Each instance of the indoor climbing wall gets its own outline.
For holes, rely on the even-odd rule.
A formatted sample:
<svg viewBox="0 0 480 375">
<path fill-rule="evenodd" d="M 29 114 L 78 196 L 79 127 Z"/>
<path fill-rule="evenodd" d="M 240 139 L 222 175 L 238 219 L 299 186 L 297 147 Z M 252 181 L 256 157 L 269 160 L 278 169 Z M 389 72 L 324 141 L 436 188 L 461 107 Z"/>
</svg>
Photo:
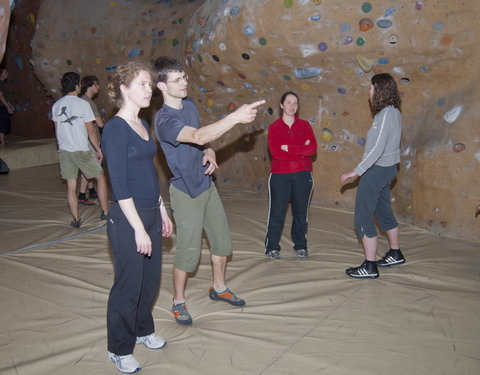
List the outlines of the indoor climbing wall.
<svg viewBox="0 0 480 375">
<path fill-rule="evenodd" d="M 400 171 L 393 190 L 394 207 L 400 219 L 442 234 L 480 239 L 480 225 L 475 215 L 475 208 L 480 201 L 479 177 L 480 167 L 479 97 L 478 46 L 480 3 L 476 0 L 457 2 L 446 0 L 381 0 L 365 2 L 353 0 L 337 2 L 321 0 L 173 0 L 64 1 L 44 0 L 37 18 L 38 28 L 33 41 L 33 60 L 35 72 L 54 97 L 59 97 L 59 80 L 64 71 L 77 71 L 81 74 L 96 74 L 103 83 L 118 65 L 133 59 L 150 62 L 160 55 L 173 55 L 183 63 L 190 78 L 189 94 L 199 106 L 204 124 L 212 122 L 246 103 L 263 98 L 267 100 L 254 123 L 238 126 L 214 144 L 221 167 L 217 174 L 218 183 L 247 188 L 265 195 L 269 170 L 269 158 L 266 140 L 269 124 L 278 117 L 278 101 L 283 92 L 291 89 L 300 96 L 300 116 L 312 124 L 319 146 L 314 166 L 315 188 L 313 202 L 327 207 L 352 209 L 354 204 L 355 184 L 340 188 L 339 177 L 343 172 L 353 169 L 362 156 L 366 135 L 372 120 L 368 105 L 368 88 L 371 75 L 386 71 L 395 77 L 401 90 L 404 125 Z M 103 91 L 98 100 L 105 115 L 113 113 Z M 152 109 L 144 115 L 150 118 L 160 103 L 158 94 Z"/>
</svg>

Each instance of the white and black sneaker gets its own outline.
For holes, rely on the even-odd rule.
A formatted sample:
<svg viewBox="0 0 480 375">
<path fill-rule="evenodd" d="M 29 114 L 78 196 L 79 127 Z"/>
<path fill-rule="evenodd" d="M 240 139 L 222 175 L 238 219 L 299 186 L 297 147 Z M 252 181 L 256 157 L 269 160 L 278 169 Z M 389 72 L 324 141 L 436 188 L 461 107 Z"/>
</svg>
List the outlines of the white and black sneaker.
<svg viewBox="0 0 480 375">
<path fill-rule="evenodd" d="M 345 271 L 348 276 L 355 278 L 377 278 L 380 276 L 379 275 L 377 267 L 376 262 L 372 261 L 369 261 L 365 260 L 360 266 L 356 267 L 349 268 Z"/>
<path fill-rule="evenodd" d="M 406 261 L 402 253 L 398 248 L 398 250 L 390 249 L 390 250 L 386 252 L 384 256 L 379 260 L 377 262 L 377 266 L 384 267 L 385 267 L 402 264 Z"/>
<path fill-rule="evenodd" d="M 267 257 L 272 260 L 280 259 L 280 251 L 278 250 L 271 250 L 270 252 L 266 253 Z"/>
</svg>

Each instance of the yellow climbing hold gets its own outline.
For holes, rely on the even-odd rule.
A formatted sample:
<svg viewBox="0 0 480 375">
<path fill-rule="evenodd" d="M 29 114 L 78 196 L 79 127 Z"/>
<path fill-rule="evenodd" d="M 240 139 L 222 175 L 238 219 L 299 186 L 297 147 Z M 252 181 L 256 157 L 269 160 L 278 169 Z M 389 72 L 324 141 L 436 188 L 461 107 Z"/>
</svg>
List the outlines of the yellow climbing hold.
<svg viewBox="0 0 480 375">
<path fill-rule="evenodd" d="M 31 23 L 31 24 L 35 24 L 35 15 L 31 13 L 28 13 L 27 16 L 27 21 Z"/>
<path fill-rule="evenodd" d="M 374 67 L 374 63 L 365 57 L 359 54 L 357 54 L 355 55 L 358 63 L 363 71 L 366 73 L 370 72 L 373 68 Z"/>
<path fill-rule="evenodd" d="M 311 87 L 307 84 L 303 84 L 300 86 L 301 90 L 306 91 L 308 91 L 310 88 Z"/>
<path fill-rule="evenodd" d="M 96 64 L 100 64 L 102 60 L 100 59 L 102 58 L 97 57 L 95 60 Z"/>
<path fill-rule="evenodd" d="M 330 129 L 326 128 L 323 128 L 321 132 L 321 137 L 323 141 L 328 142 L 333 138 L 333 134 Z"/>
<path fill-rule="evenodd" d="M 212 107 L 214 104 L 213 100 L 209 99 L 207 99 L 206 103 L 207 107 Z"/>
</svg>

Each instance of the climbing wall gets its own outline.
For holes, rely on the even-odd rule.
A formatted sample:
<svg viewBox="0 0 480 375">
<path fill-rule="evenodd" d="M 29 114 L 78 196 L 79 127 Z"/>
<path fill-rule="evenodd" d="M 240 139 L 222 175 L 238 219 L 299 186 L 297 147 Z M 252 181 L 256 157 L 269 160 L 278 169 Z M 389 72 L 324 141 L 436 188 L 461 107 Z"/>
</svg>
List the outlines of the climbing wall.
<svg viewBox="0 0 480 375">
<path fill-rule="evenodd" d="M 32 43 L 34 70 L 54 98 L 59 96 L 59 79 L 65 71 L 77 71 L 81 74 L 96 74 L 103 83 L 117 66 L 130 60 L 151 61 L 161 55 L 173 55 L 183 63 L 190 78 L 189 94 L 198 104 L 204 124 L 215 121 L 244 103 L 263 98 L 267 101 L 253 124 L 238 126 L 214 144 L 221 167 L 217 174 L 218 183 L 251 189 L 265 195 L 269 168 L 269 158 L 266 141 L 268 126 L 278 117 L 279 99 L 284 91 L 293 90 L 300 96 L 300 116 L 310 122 L 316 134 L 319 146 L 314 166 L 315 188 L 313 202 L 327 207 L 352 209 L 354 204 L 355 183 L 342 189 L 338 179 L 343 172 L 353 169 L 362 156 L 367 132 L 372 120 L 368 105 L 368 82 L 374 73 L 388 72 L 396 78 L 401 92 L 404 129 L 400 170 L 393 191 L 394 207 L 400 219 L 442 234 L 476 239 L 480 238 L 480 219 L 475 218 L 475 208 L 480 201 L 479 183 L 480 167 L 479 97 L 478 46 L 480 3 L 476 0 L 457 2 L 446 0 L 382 0 L 366 2 L 347 0 L 339 2 L 316 0 L 226 0 L 186 1 L 120 0 L 116 1 L 44 0 L 38 15 L 36 34 Z M 97 100 L 106 116 L 113 112 L 103 92 Z M 151 109 L 144 114 L 150 118 L 161 103 L 158 94 Z"/>
</svg>

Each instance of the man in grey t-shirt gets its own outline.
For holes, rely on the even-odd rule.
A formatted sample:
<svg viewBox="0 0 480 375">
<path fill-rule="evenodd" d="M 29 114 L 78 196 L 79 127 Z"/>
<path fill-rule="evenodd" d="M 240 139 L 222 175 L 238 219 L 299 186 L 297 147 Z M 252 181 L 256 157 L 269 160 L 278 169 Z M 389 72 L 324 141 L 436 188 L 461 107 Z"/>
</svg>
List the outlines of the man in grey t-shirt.
<svg viewBox="0 0 480 375">
<path fill-rule="evenodd" d="M 194 103 L 187 96 L 188 79 L 181 64 L 171 57 L 160 57 L 155 61 L 154 68 L 158 76 L 157 86 L 162 92 L 164 104 L 155 116 L 155 130 L 173 176 L 170 182 L 170 199 L 177 230 L 176 256 L 173 269 L 174 297 L 172 311 L 177 322 L 184 325 L 192 325 L 192 319 L 186 307 L 184 292 L 189 273 L 197 268 L 200 257 L 202 232 L 204 228 L 210 244 L 213 285 L 209 290 L 210 299 L 229 303 L 235 306 L 245 306 L 245 301 L 237 296 L 227 288 L 225 277 L 227 258 L 232 252 L 230 232 L 221 200 L 215 187 L 211 180 L 211 174 L 218 168 L 213 149 L 207 144 L 215 140 L 239 123 L 249 123 L 255 119 L 257 111 L 256 107 L 264 103 L 264 99 L 244 106 L 215 123 L 200 128 L 198 112 Z"/>
</svg>

